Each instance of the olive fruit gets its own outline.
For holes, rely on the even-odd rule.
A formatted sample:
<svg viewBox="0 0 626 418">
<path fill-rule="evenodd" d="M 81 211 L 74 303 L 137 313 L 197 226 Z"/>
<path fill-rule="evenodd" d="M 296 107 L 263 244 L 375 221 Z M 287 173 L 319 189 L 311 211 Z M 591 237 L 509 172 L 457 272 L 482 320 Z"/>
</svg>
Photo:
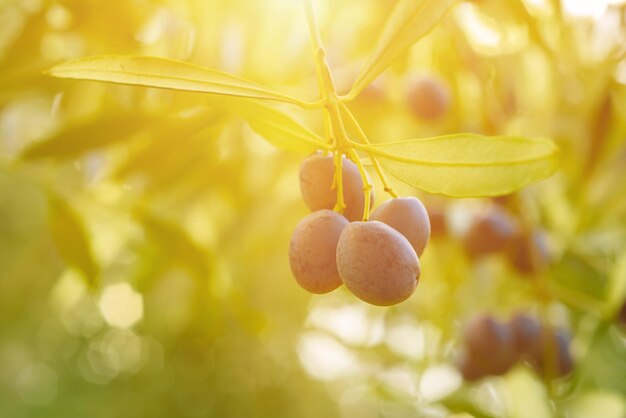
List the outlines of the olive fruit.
<svg viewBox="0 0 626 418">
<path fill-rule="evenodd" d="M 509 320 L 509 324 L 514 336 L 515 344 L 520 353 L 527 353 L 532 349 L 536 342 L 540 337 L 542 332 L 542 325 L 536 318 L 522 313 L 517 313 Z"/>
<path fill-rule="evenodd" d="M 300 165 L 300 187 L 303 200 L 307 207 L 312 211 L 324 209 L 333 209 L 337 201 L 337 189 L 332 187 L 335 174 L 334 158 L 332 154 L 326 155 L 316 153 L 307 157 Z M 363 182 L 357 166 L 351 161 L 342 156 L 342 175 L 343 195 L 346 206 L 343 215 L 350 221 L 362 220 L 364 208 Z M 372 190 L 370 204 L 373 205 L 374 195 Z"/>
<path fill-rule="evenodd" d="M 412 114 L 419 119 L 432 121 L 440 118 L 447 114 L 451 105 L 451 94 L 448 87 L 443 80 L 436 77 L 428 76 L 412 79 L 409 83 L 407 94 L 407 100 L 408 106 Z"/>
<path fill-rule="evenodd" d="M 341 233 L 349 223 L 344 217 L 333 211 L 324 209 L 311 213 L 299 222 L 291 238 L 289 249 L 289 259 L 292 272 L 299 285 L 309 292 L 318 294 L 327 293 L 336 289 L 342 282 L 337 268 L 336 255 L 337 246 Z"/>
<path fill-rule="evenodd" d="M 537 230 L 529 234 L 518 234 L 513 240 L 511 244 L 508 248 L 507 254 L 510 264 L 519 272 L 523 274 L 536 274 L 546 268 L 550 261 L 550 257 L 545 232 Z"/>
<path fill-rule="evenodd" d="M 495 204 L 504 208 L 505 208 L 510 205 L 514 198 L 514 194 L 506 194 L 508 195 L 503 195 L 491 197 L 491 201 Z"/>
<path fill-rule="evenodd" d="M 448 229 L 445 208 L 441 206 L 429 206 L 428 214 L 429 216 L 431 237 L 435 238 L 444 236 L 448 233 Z"/>
<path fill-rule="evenodd" d="M 471 353 L 491 358 L 495 357 L 503 342 L 512 339 L 512 335 L 508 329 L 497 321 L 492 317 L 487 315 L 481 315 L 472 318 L 466 325 L 464 331 L 464 339 L 466 347 Z"/>
<path fill-rule="evenodd" d="M 529 353 L 531 357 L 533 366 L 541 376 L 551 378 L 567 376 L 573 369 L 573 359 L 569 348 L 570 342 L 570 336 L 565 330 L 548 327 L 543 327 L 540 335 L 530 349 Z"/>
<path fill-rule="evenodd" d="M 463 351 L 460 355 L 457 360 L 456 365 L 462 375 L 464 380 L 469 381 L 475 381 L 481 379 L 487 375 L 484 371 L 484 366 L 474 359 L 467 351 Z"/>
<path fill-rule="evenodd" d="M 408 298 L 415 290 L 420 274 L 420 266 L 418 257 L 408 240 L 400 233 L 391 227 L 379 221 L 350 223 L 342 232 L 337 247 L 337 265 L 341 279 L 348 289 L 358 297 L 364 301 L 374 305 L 385 306 L 396 304 Z"/>
<path fill-rule="evenodd" d="M 471 359 L 476 362 L 485 374 L 493 374 L 497 375 L 505 373 L 517 362 L 519 355 L 511 329 L 505 324 L 500 323 L 490 316 L 483 315 L 472 318 L 465 327 L 464 338 L 465 346 Z"/>
<path fill-rule="evenodd" d="M 519 231 L 519 227 L 514 218 L 504 210 L 498 206 L 492 206 L 486 211 L 475 216 L 467 232 L 462 238 L 463 246 L 471 257 L 476 258 L 495 253 L 499 251 L 506 251 Z"/>
<path fill-rule="evenodd" d="M 420 200 L 414 197 L 399 197 L 387 201 L 380 205 L 372 214 L 369 219 L 382 222 L 390 226 L 402 234 L 409 241 L 418 256 L 421 256 L 430 238 L 430 223 L 428 214 L 424 206 Z"/>
<path fill-rule="evenodd" d="M 522 313 L 518 313 L 511 318 L 508 323 L 501 324 L 491 317 L 484 315 L 473 318 L 465 327 L 463 338 L 464 346 L 462 353 L 457 359 L 457 367 L 466 381 L 474 381 L 488 375 L 499 375 L 507 372 L 520 358 L 524 358 L 541 375 L 548 378 L 561 377 L 570 373 L 573 368 L 573 360 L 569 349 L 570 337 L 564 330 L 543 326 L 537 319 Z"/>
</svg>

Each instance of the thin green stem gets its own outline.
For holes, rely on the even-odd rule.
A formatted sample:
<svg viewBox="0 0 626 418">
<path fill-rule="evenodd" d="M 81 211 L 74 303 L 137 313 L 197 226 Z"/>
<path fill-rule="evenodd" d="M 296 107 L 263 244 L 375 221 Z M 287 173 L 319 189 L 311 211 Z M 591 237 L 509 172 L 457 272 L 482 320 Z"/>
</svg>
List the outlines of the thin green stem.
<svg viewBox="0 0 626 418">
<path fill-rule="evenodd" d="M 333 210 L 339 213 L 343 213 L 346 207 L 344 199 L 343 188 L 342 170 L 343 164 L 343 155 L 339 152 L 335 152 L 334 158 L 335 174 L 334 178 L 333 185 L 337 190 L 337 201 Z"/>
<path fill-rule="evenodd" d="M 354 97 L 349 94 L 344 94 L 346 95 L 342 95 L 338 96 L 339 101 L 343 103 L 346 103 L 352 101 L 357 96 L 354 96 Z"/>
<path fill-rule="evenodd" d="M 314 52 L 322 47 L 321 36 L 320 36 L 318 23 L 313 5 L 312 0 L 302 0 L 306 15 L 309 29 L 311 42 L 313 46 Z"/>
<path fill-rule="evenodd" d="M 328 142 L 333 145 L 332 146 L 333 151 L 336 147 L 336 142 L 334 138 L 332 126 L 332 122 L 329 113 L 326 111 L 325 107 L 323 113 L 324 129 L 326 138 L 328 138 Z"/>
<path fill-rule="evenodd" d="M 519 193 L 515 193 L 513 198 L 518 210 L 517 210 L 521 224 L 523 241 L 522 243 L 529 252 L 529 256 L 534 278 L 535 289 L 539 298 L 540 306 L 540 316 L 545 324 L 549 324 L 549 319 L 548 310 L 549 304 L 553 297 L 549 290 L 549 284 L 547 276 L 542 272 L 539 251 L 534 242 L 534 226 L 533 221 L 529 215 L 529 209 Z M 541 338 L 541 354 L 543 365 L 543 380 L 549 395 L 553 399 L 556 395 L 554 386 L 551 381 L 558 376 L 557 341 L 550 333 L 545 338 Z"/>
<path fill-rule="evenodd" d="M 369 145 L 370 143 L 366 135 L 357 120 L 344 103 L 340 103 L 340 107 L 343 113 L 343 114 L 347 116 L 347 121 L 356 132 L 362 142 Z M 376 171 L 384 187 L 384 191 L 390 194 L 393 198 L 397 198 L 398 195 L 389 184 L 386 176 L 377 158 L 372 155 L 368 153 L 372 161 Z"/>
<path fill-rule="evenodd" d="M 553 281 L 552 281 L 547 284 L 547 290 L 552 297 L 562 301 L 566 304 L 579 310 L 585 312 L 589 312 L 598 317 L 602 317 L 604 306 L 602 301 L 570 288 Z"/>
<path fill-rule="evenodd" d="M 323 47 L 318 24 L 313 5 L 312 0 L 303 0 L 309 28 L 312 47 L 315 55 L 316 68 L 322 104 L 324 107 L 325 115 L 324 119 L 326 134 L 329 138 L 335 150 L 335 185 L 337 189 L 337 201 L 335 209 L 341 213 L 345 209 L 345 205 L 343 193 L 342 170 L 342 154 L 344 149 L 349 142 L 340 113 L 336 90 L 332 75 L 326 59 L 326 53 Z"/>
<path fill-rule="evenodd" d="M 312 49 L 315 54 L 322 48 L 321 39 L 319 32 L 316 16 L 311 0 L 304 0 L 303 3 L 307 19 Z M 316 58 L 315 60 L 318 89 L 321 99 L 318 101 L 321 107 L 325 106 L 327 102 L 327 93 L 323 79 L 319 60 Z"/>
<path fill-rule="evenodd" d="M 312 0 L 303 0 L 308 23 L 312 47 L 315 56 L 316 68 L 320 93 L 322 97 L 322 104 L 327 106 L 330 97 L 336 97 L 336 91 L 329 67 L 326 60 L 326 53 L 323 47 L 318 23 L 313 5 Z"/>
<path fill-rule="evenodd" d="M 322 98 L 317 100 L 312 102 L 309 102 L 301 101 L 297 104 L 304 109 L 311 110 L 313 110 L 318 109 L 323 107 L 325 102 Z"/>
</svg>

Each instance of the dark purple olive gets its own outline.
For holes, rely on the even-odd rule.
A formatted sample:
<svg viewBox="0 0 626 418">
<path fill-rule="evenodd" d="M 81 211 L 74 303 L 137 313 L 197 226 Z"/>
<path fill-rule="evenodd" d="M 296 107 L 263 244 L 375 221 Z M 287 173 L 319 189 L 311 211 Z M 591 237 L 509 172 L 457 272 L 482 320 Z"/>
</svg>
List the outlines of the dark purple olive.
<svg viewBox="0 0 626 418">
<path fill-rule="evenodd" d="M 487 375 L 484 371 L 484 365 L 474 359 L 467 351 L 463 351 L 457 359 L 456 364 L 457 367 L 463 377 L 464 381 L 473 382 L 481 379 Z"/>
<path fill-rule="evenodd" d="M 511 265 L 519 272 L 523 274 L 529 275 L 538 273 L 545 269 L 548 265 L 550 260 L 550 255 L 545 232 L 541 231 L 535 231 L 530 234 L 520 234 L 514 238 L 507 254 Z"/>
<path fill-rule="evenodd" d="M 549 378 L 562 377 L 571 373 L 573 369 L 574 364 L 569 347 L 570 345 L 570 337 L 566 330 L 543 327 L 540 337 L 530 351 L 533 366 L 541 376 Z"/>
<path fill-rule="evenodd" d="M 482 315 L 471 319 L 465 329 L 464 336 L 465 348 L 467 349 L 468 355 L 481 369 L 484 374 L 492 374 L 497 375 L 505 373 L 517 362 L 519 355 L 511 329 L 505 324 L 500 323 L 490 316 Z"/>
<path fill-rule="evenodd" d="M 541 335 L 542 330 L 542 326 L 539 320 L 526 314 L 518 313 L 511 318 L 509 322 L 518 352 L 523 353 L 528 353 L 536 344 Z"/>
</svg>

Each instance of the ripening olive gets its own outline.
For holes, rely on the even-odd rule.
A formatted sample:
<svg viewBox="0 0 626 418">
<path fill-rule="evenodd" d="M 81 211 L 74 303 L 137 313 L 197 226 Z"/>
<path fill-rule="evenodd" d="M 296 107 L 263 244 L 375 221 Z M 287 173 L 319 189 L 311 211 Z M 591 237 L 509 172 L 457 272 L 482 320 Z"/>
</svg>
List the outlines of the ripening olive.
<svg viewBox="0 0 626 418">
<path fill-rule="evenodd" d="M 505 208 L 510 205 L 514 198 L 514 194 L 509 194 L 505 195 L 495 196 L 490 199 L 493 203 L 497 205 Z"/>
<path fill-rule="evenodd" d="M 396 304 L 406 299 L 414 292 L 420 273 L 420 267 L 419 260 L 409 241 L 400 233 L 384 223 L 376 221 L 368 222 L 353 222 L 346 227 L 341 234 L 337 248 L 337 264 L 340 276 L 346 287 L 362 300 L 374 305 L 385 306 Z"/>
<path fill-rule="evenodd" d="M 487 375 L 484 371 L 484 366 L 475 360 L 467 351 L 463 351 L 457 359 L 456 364 L 457 367 L 461 373 L 465 381 L 473 382 L 481 379 Z"/>
<path fill-rule="evenodd" d="M 542 325 L 536 318 L 522 313 L 518 313 L 509 320 L 509 325 L 513 333 L 516 347 L 520 353 L 529 353 L 540 337 L 542 332 Z"/>
<path fill-rule="evenodd" d="M 372 214 L 370 219 L 382 222 L 390 226 L 402 234 L 407 239 L 414 249 L 418 256 L 421 256 L 429 240 L 430 234 L 430 225 L 428 213 L 420 200 L 414 197 L 401 197 L 389 200 L 380 205 Z"/>
<path fill-rule="evenodd" d="M 517 362 L 519 355 L 511 329 L 505 324 L 500 323 L 490 316 L 482 315 L 471 319 L 466 326 L 464 334 L 464 338 L 465 346 L 471 359 L 476 362 L 484 374 L 492 374 L 497 375 L 505 373 Z"/>
<path fill-rule="evenodd" d="M 550 261 L 550 257 L 545 233 L 537 230 L 529 234 L 520 233 L 515 236 L 508 248 L 507 255 L 512 266 L 519 272 L 523 274 L 536 274 L 546 268 Z"/>
<path fill-rule="evenodd" d="M 337 189 L 332 187 L 335 174 L 334 155 L 324 155 L 320 153 L 316 153 L 309 156 L 300 164 L 300 185 L 303 201 L 311 211 L 323 209 L 333 209 L 337 201 Z M 342 174 L 343 194 L 346 207 L 343 214 L 350 221 L 362 220 L 364 208 L 363 182 L 356 164 L 349 160 L 342 157 Z M 370 204 L 373 205 L 374 195 L 372 190 Z"/>
<path fill-rule="evenodd" d="M 446 215 L 446 209 L 442 206 L 429 206 L 428 212 L 430 224 L 431 238 L 442 237 L 448 233 L 448 229 Z"/>
<path fill-rule="evenodd" d="M 573 369 L 573 359 L 569 350 L 570 340 L 570 336 L 565 330 L 548 327 L 543 327 L 540 335 L 530 349 L 529 354 L 532 360 L 532 364 L 539 374 L 545 377 L 551 378 L 567 376 Z"/>
<path fill-rule="evenodd" d="M 516 222 L 508 213 L 498 206 L 492 206 L 486 211 L 478 215 L 474 218 L 470 227 L 462 239 L 463 245 L 470 256 L 476 258 L 505 250 L 511 245 L 514 238 L 518 233 L 519 228 Z"/>
<path fill-rule="evenodd" d="M 309 292 L 318 294 L 330 292 L 340 286 L 342 282 L 337 269 L 336 255 L 337 245 L 341 233 L 349 222 L 341 215 L 330 210 L 320 210 L 310 214 L 301 220 L 297 226 L 292 236 L 289 248 L 289 258 L 292 272 L 299 285 Z"/>
<path fill-rule="evenodd" d="M 444 81 L 436 77 L 422 77 L 411 80 L 409 83 L 407 95 L 407 101 L 410 110 L 415 117 L 425 120 L 435 120 L 440 118 L 447 114 L 451 105 L 451 93 Z"/>
</svg>

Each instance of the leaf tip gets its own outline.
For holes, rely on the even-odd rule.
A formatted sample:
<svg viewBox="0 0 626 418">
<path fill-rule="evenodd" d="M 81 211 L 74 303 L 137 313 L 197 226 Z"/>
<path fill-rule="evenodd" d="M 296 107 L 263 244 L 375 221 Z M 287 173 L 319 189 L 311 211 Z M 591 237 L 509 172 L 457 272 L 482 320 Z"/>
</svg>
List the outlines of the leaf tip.
<svg viewBox="0 0 626 418">
<path fill-rule="evenodd" d="M 49 76 L 52 77 L 61 77 L 63 76 L 59 75 L 60 71 L 59 71 L 65 63 L 61 63 L 48 68 L 41 71 L 43 75 Z"/>
</svg>

